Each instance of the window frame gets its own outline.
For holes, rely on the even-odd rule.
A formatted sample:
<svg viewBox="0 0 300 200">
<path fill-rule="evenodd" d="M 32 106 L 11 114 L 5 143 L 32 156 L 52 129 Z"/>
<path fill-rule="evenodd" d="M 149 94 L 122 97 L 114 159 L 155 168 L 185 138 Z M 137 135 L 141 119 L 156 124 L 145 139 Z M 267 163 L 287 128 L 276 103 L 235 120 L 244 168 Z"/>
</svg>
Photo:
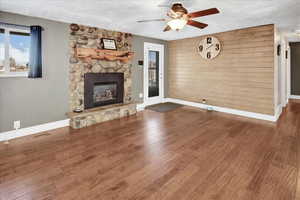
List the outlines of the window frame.
<svg viewBox="0 0 300 200">
<path fill-rule="evenodd" d="M 0 70 L 0 78 L 3 77 L 28 77 L 28 75 L 29 71 L 23 72 L 11 72 L 10 69 L 9 55 L 10 53 L 10 32 L 16 32 L 25 33 L 29 33 L 30 35 L 30 30 L 18 28 L 14 28 L 2 26 L 0 24 L 0 29 L 4 29 L 4 66 L 4 70 Z"/>
</svg>

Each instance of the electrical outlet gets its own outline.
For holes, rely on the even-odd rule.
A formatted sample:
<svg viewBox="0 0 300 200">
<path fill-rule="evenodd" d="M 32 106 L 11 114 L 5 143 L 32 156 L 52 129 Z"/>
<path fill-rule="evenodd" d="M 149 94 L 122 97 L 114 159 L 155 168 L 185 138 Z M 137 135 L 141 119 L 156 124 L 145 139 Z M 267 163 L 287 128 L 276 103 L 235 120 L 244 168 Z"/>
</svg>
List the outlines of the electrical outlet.
<svg viewBox="0 0 300 200">
<path fill-rule="evenodd" d="M 143 98 L 143 93 L 139 93 L 139 98 Z"/>
<path fill-rule="evenodd" d="M 208 111 L 213 111 L 213 107 L 209 106 L 207 108 Z"/>
<path fill-rule="evenodd" d="M 20 129 L 20 121 L 14 121 L 13 126 L 14 124 L 14 128 L 15 130 Z"/>
</svg>

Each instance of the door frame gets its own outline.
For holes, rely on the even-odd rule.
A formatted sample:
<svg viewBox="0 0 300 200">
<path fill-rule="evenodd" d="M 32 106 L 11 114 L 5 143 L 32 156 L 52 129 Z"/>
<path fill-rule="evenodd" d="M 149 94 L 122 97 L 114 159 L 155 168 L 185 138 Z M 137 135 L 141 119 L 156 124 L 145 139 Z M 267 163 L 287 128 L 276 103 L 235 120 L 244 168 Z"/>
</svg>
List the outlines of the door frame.
<svg viewBox="0 0 300 200">
<path fill-rule="evenodd" d="M 164 45 L 162 44 L 152 43 L 144 42 L 144 73 L 143 77 L 144 83 L 143 85 L 144 89 L 144 106 L 151 105 L 159 103 L 162 103 L 164 98 Z M 159 96 L 157 97 L 148 97 L 148 82 L 149 84 L 148 77 L 148 57 L 149 59 L 148 52 L 149 50 L 158 51 L 160 52 L 159 57 Z"/>
</svg>

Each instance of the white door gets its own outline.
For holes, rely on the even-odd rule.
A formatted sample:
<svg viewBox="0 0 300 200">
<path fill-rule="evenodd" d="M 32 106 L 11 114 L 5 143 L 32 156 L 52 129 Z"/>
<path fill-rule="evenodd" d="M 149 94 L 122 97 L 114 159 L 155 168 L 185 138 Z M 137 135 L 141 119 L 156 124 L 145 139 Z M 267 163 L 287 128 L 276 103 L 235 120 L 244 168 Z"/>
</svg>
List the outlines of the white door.
<svg viewBox="0 0 300 200">
<path fill-rule="evenodd" d="M 150 105 L 154 104 L 161 103 L 163 102 L 164 94 L 164 78 L 163 80 L 164 74 L 163 75 L 164 69 L 164 45 L 151 43 L 144 43 L 144 104 L 146 105 Z"/>
</svg>

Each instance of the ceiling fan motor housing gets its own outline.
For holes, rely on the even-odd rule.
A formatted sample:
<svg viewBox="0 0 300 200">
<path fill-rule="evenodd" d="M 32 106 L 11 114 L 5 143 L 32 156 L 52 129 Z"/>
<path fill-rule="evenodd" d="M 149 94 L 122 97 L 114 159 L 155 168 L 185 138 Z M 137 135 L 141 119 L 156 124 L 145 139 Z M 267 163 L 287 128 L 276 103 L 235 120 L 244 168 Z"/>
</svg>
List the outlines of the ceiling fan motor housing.
<svg viewBox="0 0 300 200">
<path fill-rule="evenodd" d="M 176 3 L 174 4 L 173 4 L 171 9 L 175 12 L 178 13 L 184 14 L 188 14 L 188 12 L 186 8 L 185 9 L 181 3 Z"/>
</svg>

